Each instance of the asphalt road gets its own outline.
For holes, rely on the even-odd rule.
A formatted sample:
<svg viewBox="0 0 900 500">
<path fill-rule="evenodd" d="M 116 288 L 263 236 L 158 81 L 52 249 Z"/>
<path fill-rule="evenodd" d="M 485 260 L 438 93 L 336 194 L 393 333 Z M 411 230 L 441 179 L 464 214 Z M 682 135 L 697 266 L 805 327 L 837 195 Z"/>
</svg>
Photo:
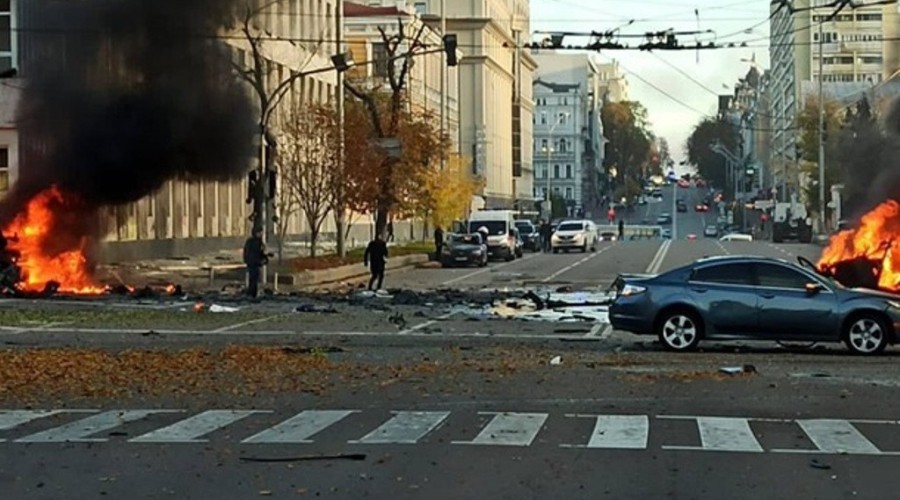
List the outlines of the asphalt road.
<svg viewBox="0 0 900 500">
<path fill-rule="evenodd" d="M 499 319 L 469 304 L 438 302 L 421 301 L 399 306 L 388 296 L 341 302 L 294 297 L 250 303 L 224 297 L 195 299 L 235 308 L 231 313 L 193 312 L 194 301 L 0 301 L 0 364 L 29 352 L 63 348 L 57 363 L 78 365 L 102 352 L 125 356 L 200 348 L 213 353 L 238 347 L 284 347 L 302 360 L 340 364 L 345 372 L 296 373 L 258 358 L 259 372 L 299 383 L 300 389 L 279 390 L 253 385 L 232 372 L 216 372 L 204 392 L 127 394 L 109 397 L 17 397 L 23 390 L 0 381 L 0 488 L 3 499 L 136 498 L 568 498 L 892 498 L 900 486 L 900 422 L 898 416 L 897 350 L 876 358 L 853 357 L 840 346 L 813 349 L 748 342 L 704 345 L 702 352 L 678 355 L 662 351 L 653 340 L 610 330 L 603 321 L 517 321 Z M 421 291 L 439 288 L 482 290 L 604 290 L 619 272 L 660 272 L 710 255 L 749 254 L 817 260 L 820 248 L 813 245 L 723 242 L 701 236 L 709 215 L 693 211 L 703 193 L 679 189 L 690 210 L 675 216 L 675 240 L 604 242 L 595 254 L 526 254 L 526 258 L 481 269 L 412 269 L 388 275 L 387 286 Z M 662 201 L 626 214 L 628 224 L 671 210 L 671 193 Z M 85 370 L 54 381 L 59 387 L 98 384 Z M 193 388 L 211 364 L 176 366 Z M 299 304 L 333 307 L 336 312 L 296 312 Z M 165 373 L 134 374 L 162 384 Z M 739 375 L 722 374 L 722 367 L 739 367 Z M 100 365 L 104 383 L 117 379 Z M 303 387 L 317 379 L 315 392 Z"/>
</svg>

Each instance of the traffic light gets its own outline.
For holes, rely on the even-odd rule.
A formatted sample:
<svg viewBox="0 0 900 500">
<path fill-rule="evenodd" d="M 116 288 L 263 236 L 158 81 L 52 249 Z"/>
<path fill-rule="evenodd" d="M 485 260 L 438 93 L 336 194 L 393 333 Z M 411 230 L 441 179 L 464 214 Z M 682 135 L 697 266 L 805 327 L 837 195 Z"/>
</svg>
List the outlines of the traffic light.
<svg viewBox="0 0 900 500">
<path fill-rule="evenodd" d="M 456 34 L 445 34 L 443 37 L 443 44 L 447 59 L 447 65 L 451 67 L 458 65 L 457 52 L 456 54 L 458 43 Z"/>
</svg>

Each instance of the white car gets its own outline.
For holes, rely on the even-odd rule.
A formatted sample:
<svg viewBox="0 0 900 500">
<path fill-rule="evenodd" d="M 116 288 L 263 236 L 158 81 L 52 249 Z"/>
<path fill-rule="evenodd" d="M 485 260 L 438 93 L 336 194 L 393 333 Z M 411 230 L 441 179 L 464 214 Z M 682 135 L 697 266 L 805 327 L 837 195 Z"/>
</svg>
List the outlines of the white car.
<svg viewBox="0 0 900 500">
<path fill-rule="evenodd" d="M 561 222 L 551 238 L 551 246 L 553 253 L 557 253 L 561 250 L 568 251 L 571 249 L 579 249 L 583 252 L 589 250 L 596 251 L 598 241 L 599 237 L 597 227 L 592 221 L 586 220 L 573 220 Z"/>
<path fill-rule="evenodd" d="M 733 233 L 722 236 L 719 240 L 720 242 L 735 241 L 743 241 L 748 242 L 753 241 L 752 235 L 746 234 L 736 233 Z"/>
</svg>

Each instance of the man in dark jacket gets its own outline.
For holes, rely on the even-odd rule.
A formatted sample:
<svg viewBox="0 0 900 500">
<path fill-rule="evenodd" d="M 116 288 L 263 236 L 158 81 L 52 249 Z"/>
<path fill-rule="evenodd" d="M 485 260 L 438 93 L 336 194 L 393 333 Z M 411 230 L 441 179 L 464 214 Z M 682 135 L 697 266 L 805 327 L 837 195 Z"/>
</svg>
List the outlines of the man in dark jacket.
<svg viewBox="0 0 900 500">
<path fill-rule="evenodd" d="M 248 289 L 248 296 L 256 298 L 258 294 L 258 286 L 260 275 L 261 267 L 268 262 L 264 244 L 262 240 L 262 231 L 255 228 L 251 237 L 246 240 L 243 250 L 243 260 L 246 266 L 249 280 Z"/>
<path fill-rule="evenodd" d="M 368 287 L 371 291 L 377 279 L 377 286 L 376 290 L 382 287 L 384 277 L 386 262 L 388 255 L 388 248 L 381 234 L 377 234 L 375 239 L 368 244 L 364 254 L 364 264 L 370 268 L 371 276 Z"/>
<path fill-rule="evenodd" d="M 440 226 L 436 226 L 434 233 L 434 240 L 436 251 L 436 260 L 440 260 L 444 242 L 444 231 Z"/>
<path fill-rule="evenodd" d="M 542 251 L 546 252 L 550 252 L 551 243 L 552 229 L 551 225 L 549 221 L 542 221 L 539 230 L 541 241 Z"/>
</svg>

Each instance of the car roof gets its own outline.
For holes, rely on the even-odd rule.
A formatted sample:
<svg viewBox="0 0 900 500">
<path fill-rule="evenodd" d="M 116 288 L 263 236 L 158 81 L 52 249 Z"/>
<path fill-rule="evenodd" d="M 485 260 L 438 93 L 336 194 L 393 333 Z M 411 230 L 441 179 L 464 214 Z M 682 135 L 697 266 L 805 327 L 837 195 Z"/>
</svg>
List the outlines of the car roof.
<svg viewBox="0 0 900 500">
<path fill-rule="evenodd" d="M 701 258 L 694 262 L 697 264 L 718 263 L 774 263 L 787 264 L 793 266 L 797 265 L 784 259 L 750 255 L 718 255 L 716 256 L 709 256 Z"/>
</svg>

